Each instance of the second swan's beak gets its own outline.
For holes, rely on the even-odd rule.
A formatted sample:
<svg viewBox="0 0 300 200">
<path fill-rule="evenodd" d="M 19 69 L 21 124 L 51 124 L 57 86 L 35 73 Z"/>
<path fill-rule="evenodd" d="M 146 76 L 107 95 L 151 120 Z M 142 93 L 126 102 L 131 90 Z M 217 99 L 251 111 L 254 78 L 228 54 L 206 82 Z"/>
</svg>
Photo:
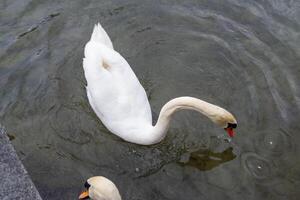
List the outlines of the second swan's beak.
<svg viewBox="0 0 300 200">
<path fill-rule="evenodd" d="M 89 198 L 89 194 L 88 190 L 84 190 L 80 195 L 78 198 L 81 200 Z"/>
<path fill-rule="evenodd" d="M 225 129 L 230 137 L 232 138 L 234 135 L 234 133 L 233 128 L 229 127 L 227 128 L 225 128 Z"/>
</svg>

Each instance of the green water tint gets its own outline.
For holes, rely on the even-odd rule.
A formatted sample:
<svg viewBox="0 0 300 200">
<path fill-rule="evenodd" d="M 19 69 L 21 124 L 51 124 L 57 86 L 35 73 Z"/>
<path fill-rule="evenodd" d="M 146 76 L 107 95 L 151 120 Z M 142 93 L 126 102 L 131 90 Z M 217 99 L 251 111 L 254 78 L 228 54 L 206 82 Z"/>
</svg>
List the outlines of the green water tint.
<svg viewBox="0 0 300 200">
<path fill-rule="evenodd" d="M 188 161 L 186 162 L 180 162 L 181 165 L 186 166 L 191 166 L 196 168 L 202 171 L 205 171 L 210 170 L 226 162 L 233 160 L 237 156 L 233 153 L 233 149 L 234 148 L 230 147 L 221 152 L 214 152 L 209 149 L 201 149 L 191 153 Z"/>
</svg>

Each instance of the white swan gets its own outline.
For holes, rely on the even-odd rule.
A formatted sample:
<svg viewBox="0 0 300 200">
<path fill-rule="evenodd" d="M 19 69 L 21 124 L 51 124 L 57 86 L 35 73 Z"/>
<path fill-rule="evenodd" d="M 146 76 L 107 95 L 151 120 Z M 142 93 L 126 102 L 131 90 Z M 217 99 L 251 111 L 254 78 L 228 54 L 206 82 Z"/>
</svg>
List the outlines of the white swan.
<svg viewBox="0 0 300 200">
<path fill-rule="evenodd" d="M 158 120 L 155 126 L 152 125 L 152 118 L 150 106 L 144 89 L 141 85 L 136 76 L 127 62 L 118 52 L 114 50 L 110 38 L 100 24 L 96 24 L 94 28 L 90 41 L 86 44 L 84 52 L 85 56 L 83 60 L 83 66 L 87 85 L 86 89 L 89 102 L 92 108 L 103 123 L 111 132 L 129 142 L 144 145 L 150 145 L 160 142 L 166 135 L 172 115 L 178 110 L 187 109 L 195 110 L 205 115 L 215 123 L 226 130 L 231 138 L 233 135 L 233 129 L 237 127 L 237 122 L 233 115 L 221 107 L 217 106 L 196 98 L 190 97 L 181 97 L 173 99 L 164 105 L 160 112 Z"/>
<path fill-rule="evenodd" d="M 85 190 L 80 194 L 79 199 L 87 199 L 89 198 L 93 200 L 121 200 L 121 197 L 117 188 L 113 182 L 106 178 L 102 176 L 94 176 L 96 177 L 92 177 L 87 180 L 84 185 L 85 186 Z"/>
</svg>

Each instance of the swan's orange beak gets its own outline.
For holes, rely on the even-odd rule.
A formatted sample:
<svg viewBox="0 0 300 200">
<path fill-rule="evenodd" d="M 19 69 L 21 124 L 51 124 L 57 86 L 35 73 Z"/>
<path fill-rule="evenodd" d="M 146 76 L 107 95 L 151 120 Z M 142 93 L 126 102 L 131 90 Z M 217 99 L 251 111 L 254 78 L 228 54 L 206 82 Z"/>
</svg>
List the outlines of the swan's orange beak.
<svg viewBox="0 0 300 200">
<path fill-rule="evenodd" d="M 225 128 L 225 129 L 230 137 L 232 138 L 234 135 L 234 133 L 233 128 L 229 127 L 227 128 Z"/>
<path fill-rule="evenodd" d="M 88 190 L 84 190 L 80 195 L 78 198 L 80 199 L 80 200 L 89 198 L 89 195 Z"/>
</svg>

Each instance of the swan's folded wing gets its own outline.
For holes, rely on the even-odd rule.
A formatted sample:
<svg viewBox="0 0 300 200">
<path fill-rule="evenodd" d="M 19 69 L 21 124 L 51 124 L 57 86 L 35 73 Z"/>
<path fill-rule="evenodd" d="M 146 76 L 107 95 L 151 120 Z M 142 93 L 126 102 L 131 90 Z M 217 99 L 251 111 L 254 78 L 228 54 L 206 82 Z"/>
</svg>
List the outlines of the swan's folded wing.
<svg viewBox="0 0 300 200">
<path fill-rule="evenodd" d="M 128 63 L 118 52 L 102 44 L 91 41 L 87 43 L 85 50 L 85 56 L 83 65 L 87 84 L 88 95 L 90 103 L 95 111 L 102 121 L 105 121 L 104 117 L 111 122 L 120 120 L 121 122 L 125 118 L 143 118 L 151 123 L 151 112 L 149 103 L 146 94 L 144 90 Z"/>
</svg>

